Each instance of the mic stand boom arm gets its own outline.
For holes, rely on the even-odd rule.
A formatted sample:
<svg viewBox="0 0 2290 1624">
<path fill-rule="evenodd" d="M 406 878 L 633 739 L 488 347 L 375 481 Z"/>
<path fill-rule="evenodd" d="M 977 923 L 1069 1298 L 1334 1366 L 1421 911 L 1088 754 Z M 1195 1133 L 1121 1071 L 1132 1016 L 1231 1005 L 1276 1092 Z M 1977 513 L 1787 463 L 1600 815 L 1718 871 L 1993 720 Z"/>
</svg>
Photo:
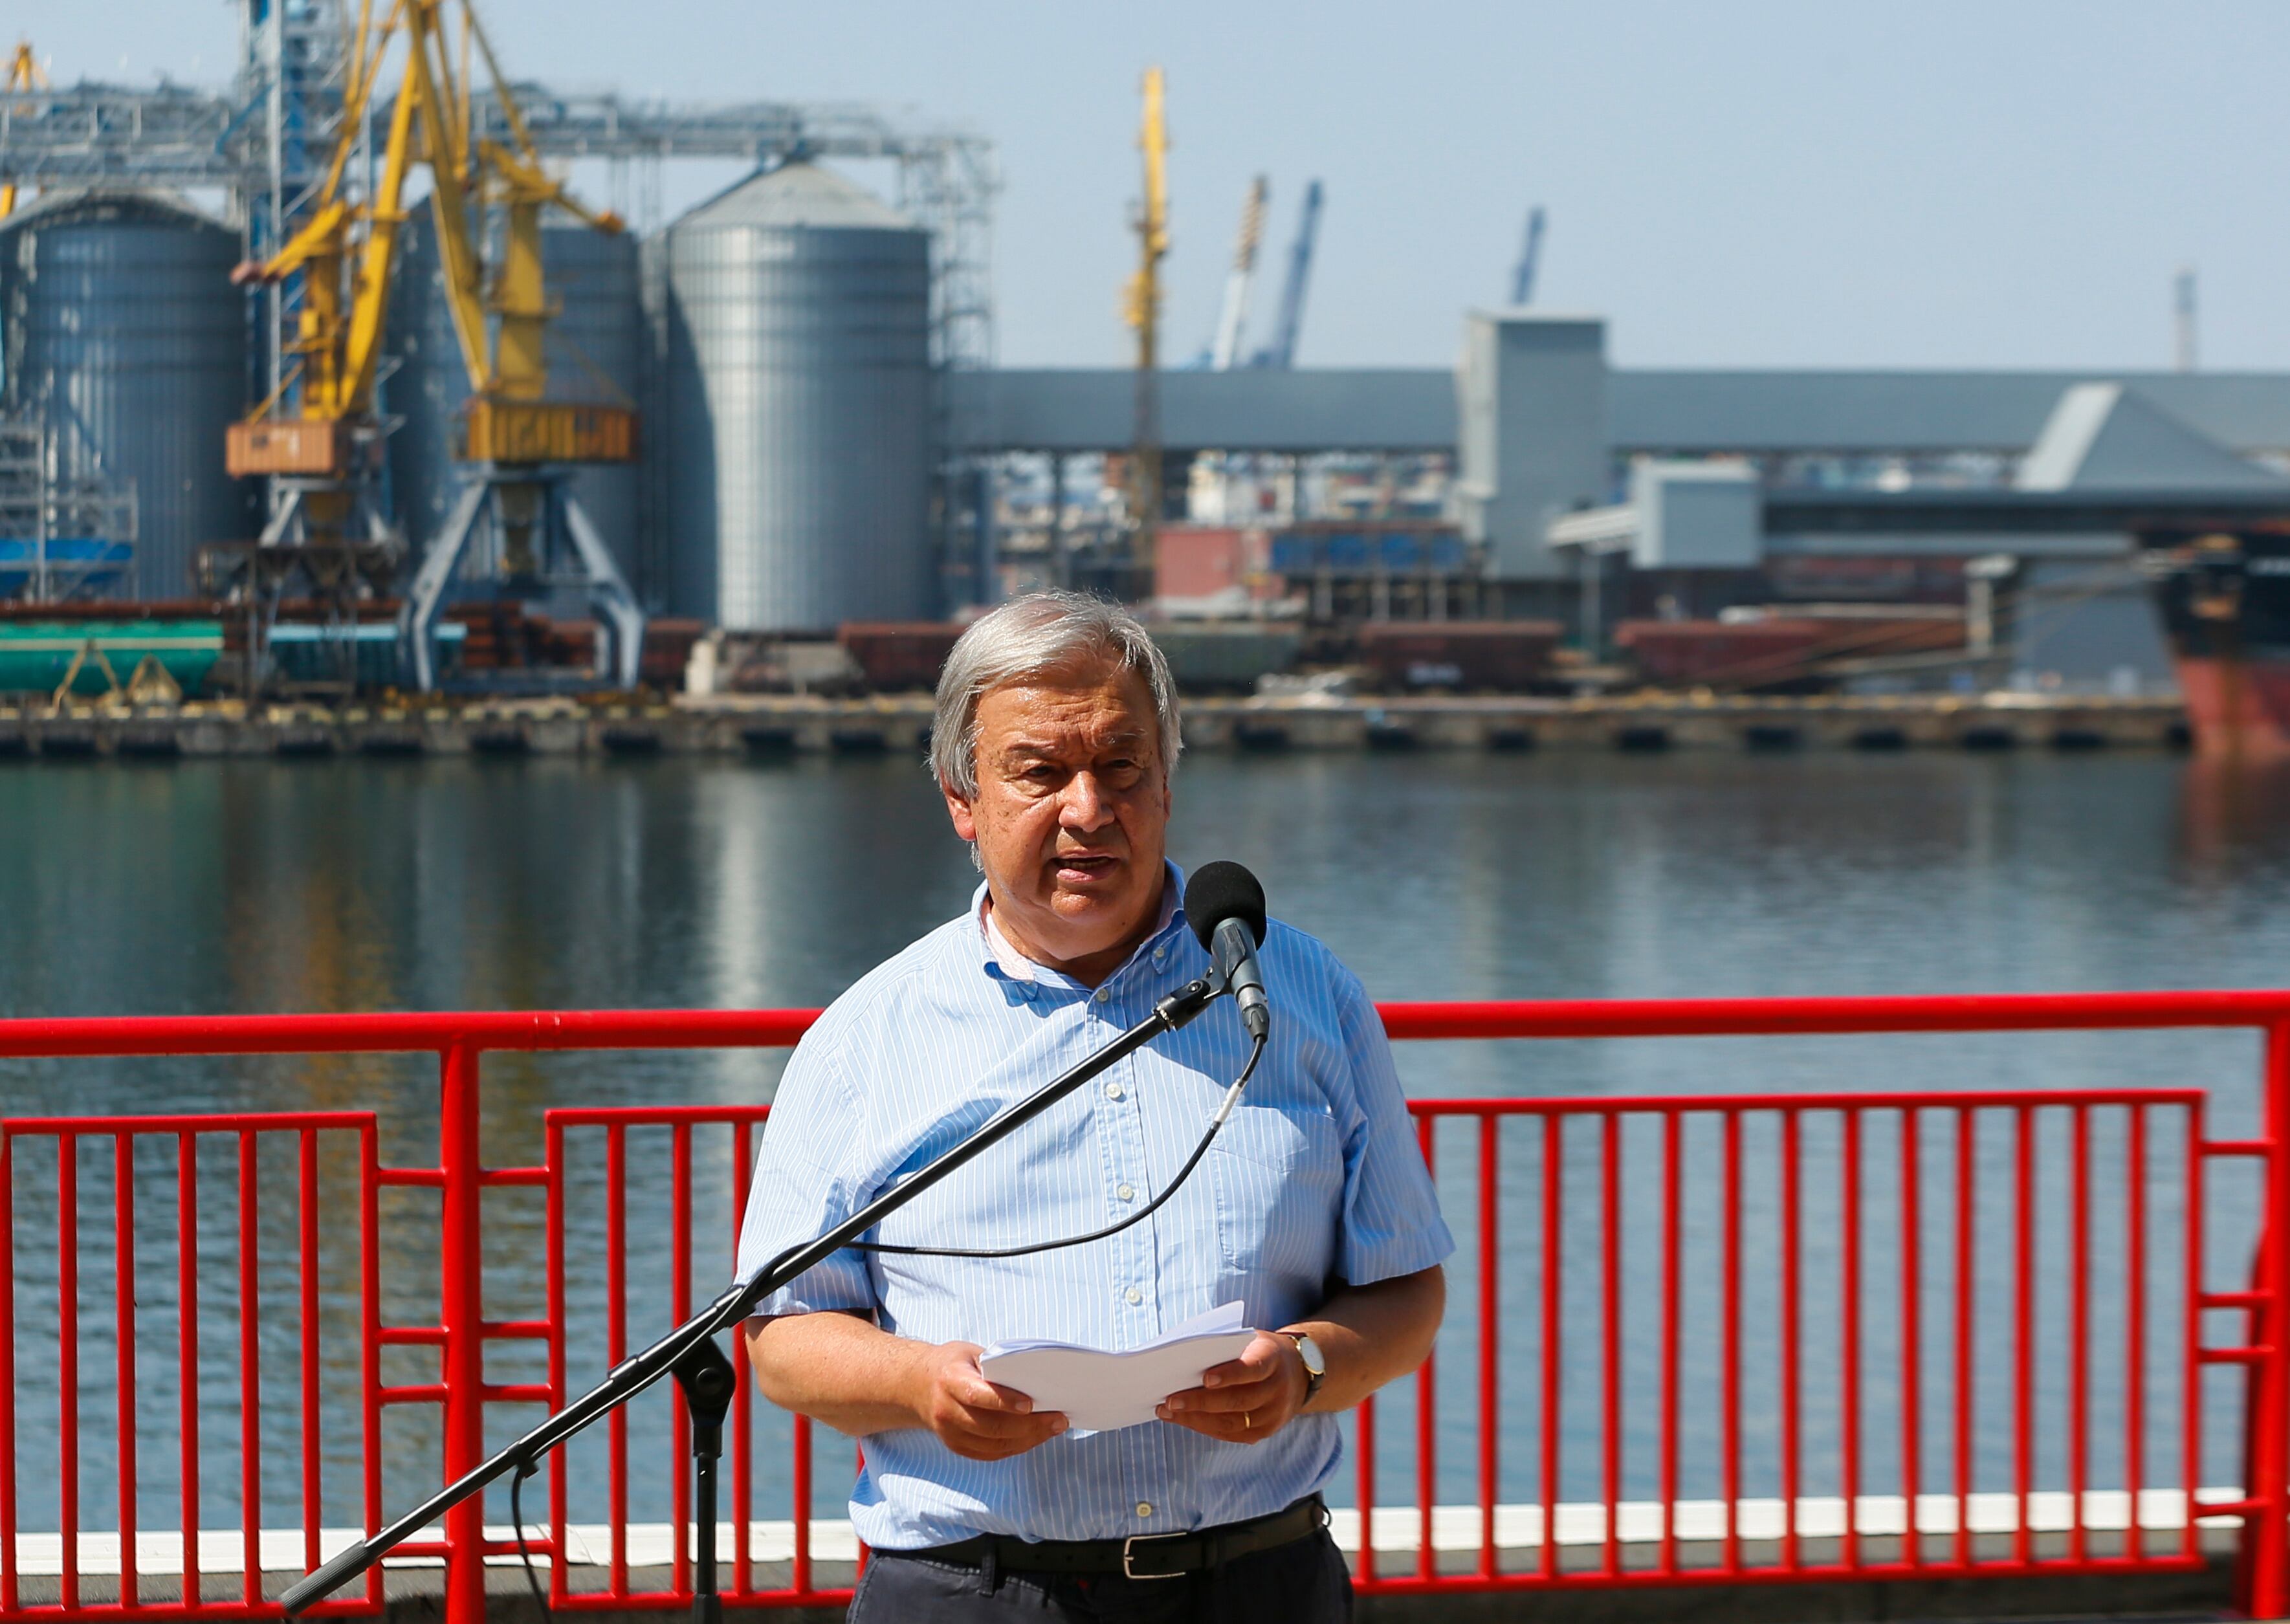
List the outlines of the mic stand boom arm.
<svg viewBox="0 0 2290 1624">
<path fill-rule="evenodd" d="M 400 1518 L 332 1558 L 284 1591 L 284 1611 L 295 1616 L 377 1564 L 388 1553 L 454 1507 L 513 1471 L 527 1472 L 550 1451 L 690 1362 L 692 1367 L 722 1369 L 725 1363 L 711 1339 L 749 1316 L 762 1301 L 869 1230 L 891 1214 L 1154 1038 L 1187 1024 L 1225 991 L 1216 981 L 1201 978 L 1163 997 L 1146 1019 L 1034 1093 L 1005 1108 L 961 1141 L 821 1236 L 782 1252 L 746 1282 L 727 1290 L 697 1315 L 612 1370 L 595 1388 Z M 712 1615 L 713 1572 L 695 1575 L 695 1613 Z M 703 1505 L 702 1566 L 712 1569 L 714 1518 Z M 702 1470 L 712 1487 L 712 1460 L 703 1460 Z M 480 1561 L 480 1552 L 467 1552 L 459 1559 Z"/>
</svg>

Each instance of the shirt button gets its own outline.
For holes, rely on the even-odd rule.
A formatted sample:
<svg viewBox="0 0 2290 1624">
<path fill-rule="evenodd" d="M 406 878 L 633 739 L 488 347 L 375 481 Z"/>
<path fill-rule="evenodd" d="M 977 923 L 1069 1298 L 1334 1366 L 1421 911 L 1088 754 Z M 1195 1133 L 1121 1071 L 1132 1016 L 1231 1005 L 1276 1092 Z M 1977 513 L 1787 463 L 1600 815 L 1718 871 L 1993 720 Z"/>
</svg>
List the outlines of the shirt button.
<svg viewBox="0 0 2290 1624">
<path fill-rule="evenodd" d="M 1132 1185 L 1125 1182 L 1117 1187 L 1116 1194 L 1121 1201 L 1127 1202 L 1134 1198 L 1135 1192 Z"/>
<path fill-rule="evenodd" d="M 1122 1085 L 1117 1081 L 1109 1081 L 1105 1085 L 1105 1094 L 1108 1099 L 1117 1101 L 1125 1098 L 1125 1092 Z"/>
<path fill-rule="evenodd" d="M 1152 956 L 1153 962 L 1156 965 L 1161 965 L 1165 960 L 1168 949 L 1165 946 L 1156 949 Z"/>
<path fill-rule="evenodd" d="M 1135 1509 L 1136 1515 L 1141 1517 L 1149 1517 L 1154 1514 L 1154 1507 L 1150 1502 L 1141 1500 L 1137 1503 Z"/>
<path fill-rule="evenodd" d="M 1142 1293 L 1140 1289 L 1133 1286 L 1125 1292 L 1125 1300 L 1133 1307 L 1142 1302 Z"/>
<path fill-rule="evenodd" d="M 1108 987 L 1101 987 L 1096 991 L 1094 996 L 1096 1003 L 1102 1004 L 1109 1001 L 1111 995 L 1111 989 Z"/>
</svg>

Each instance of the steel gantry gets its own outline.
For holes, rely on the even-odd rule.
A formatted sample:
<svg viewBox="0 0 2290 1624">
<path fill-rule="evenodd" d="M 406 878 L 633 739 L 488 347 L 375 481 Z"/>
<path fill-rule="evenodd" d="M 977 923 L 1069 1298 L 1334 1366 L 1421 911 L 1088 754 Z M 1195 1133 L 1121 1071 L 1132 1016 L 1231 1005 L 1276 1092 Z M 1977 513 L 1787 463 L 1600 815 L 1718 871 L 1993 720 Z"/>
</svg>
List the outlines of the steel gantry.
<svg viewBox="0 0 2290 1624">
<path fill-rule="evenodd" d="M 359 76 L 357 9 L 314 0 L 240 0 L 242 60 L 236 81 L 224 92 L 164 83 L 140 88 L 92 82 L 0 91 L 0 187 L 135 187 L 219 195 L 253 263 L 274 262 L 326 204 L 329 173 L 343 156 L 359 192 L 371 196 L 395 110 L 392 94 L 350 95 Z M 940 368 L 964 372 L 993 364 L 992 209 L 998 181 L 994 148 L 983 136 L 956 128 L 902 124 L 863 105 L 755 101 L 712 104 L 628 100 L 613 93 L 565 94 L 528 81 L 505 81 L 497 88 L 473 88 L 463 107 L 467 140 L 523 149 L 540 161 L 603 160 L 619 193 L 633 171 L 646 182 L 653 207 L 631 209 L 640 226 L 658 225 L 659 171 L 669 160 L 728 159 L 765 166 L 800 156 L 889 164 L 896 174 L 895 204 L 928 232 L 932 244 L 932 354 Z M 289 417 L 302 412 L 296 350 L 309 279 L 299 269 L 253 290 L 256 344 L 246 396 Z M 939 391 L 939 444 L 954 448 L 972 439 L 951 417 L 963 393 Z M 292 496 L 281 481 L 271 518 Z M 950 528 L 953 503 L 941 502 L 940 524 Z M 395 422 L 380 411 L 375 429 L 385 435 Z"/>
<path fill-rule="evenodd" d="M 332 7 L 286 7 L 250 26 L 249 63 L 228 93 L 173 84 L 134 87 L 93 83 L 0 92 L 0 186 L 135 186 L 225 193 L 233 221 L 250 233 L 248 258 L 266 259 L 290 237 L 320 186 L 337 137 L 342 72 L 324 68 L 327 50 L 347 50 L 347 36 L 319 20 Z M 957 370 L 991 365 L 994 349 L 991 247 L 993 200 L 1000 184 L 994 147 L 983 135 L 949 127 L 903 127 L 865 106 L 784 102 L 686 103 L 629 100 L 610 92 L 568 95 L 519 80 L 509 86 L 536 151 L 546 159 L 597 158 L 621 166 L 688 159 L 742 159 L 763 165 L 797 156 L 893 164 L 898 177 L 897 205 L 933 235 L 934 358 Z M 500 139 L 508 126 L 498 97 L 480 91 L 469 109 L 474 130 Z M 372 105 L 368 124 L 386 130 L 391 104 L 386 97 Z"/>
</svg>

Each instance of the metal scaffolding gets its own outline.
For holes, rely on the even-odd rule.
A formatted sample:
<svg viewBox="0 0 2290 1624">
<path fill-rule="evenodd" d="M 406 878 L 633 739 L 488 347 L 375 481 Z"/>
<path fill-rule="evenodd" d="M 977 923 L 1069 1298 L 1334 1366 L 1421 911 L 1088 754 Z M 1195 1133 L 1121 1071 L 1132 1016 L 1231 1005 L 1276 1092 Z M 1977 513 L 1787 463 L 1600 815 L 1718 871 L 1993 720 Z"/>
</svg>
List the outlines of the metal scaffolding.
<svg viewBox="0 0 2290 1624">
<path fill-rule="evenodd" d="M 97 589 L 126 582 L 132 591 L 139 513 L 134 488 L 118 489 L 99 479 L 74 479 L 58 476 L 51 437 L 36 415 L 0 416 L 0 600 L 37 604 L 64 603 Z"/>
<path fill-rule="evenodd" d="M 262 258 L 293 230 L 339 132 L 342 38 L 331 5 L 245 0 L 244 59 L 238 82 L 227 95 L 167 84 L 144 89 L 86 82 L 66 87 L 0 93 L 0 181 L 28 187 L 136 186 L 223 192 L 232 221 L 246 233 L 250 258 Z M 564 95 L 536 84 L 513 86 L 538 149 L 547 157 L 608 161 L 619 189 L 628 169 L 687 158 L 741 159 L 761 166 L 799 156 L 890 162 L 898 174 L 897 203 L 933 237 L 934 358 L 961 371 L 992 365 L 991 216 L 998 180 L 993 147 L 984 136 L 952 128 L 902 127 L 864 106 L 766 102 L 712 105 L 629 100 L 610 93 Z M 489 133 L 502 128 L 498 104 L 481 94 L 471 113 Z M 264 316 L 274 339 L 292 323 L 291 293 Z M 388 120 L 387 103 L 373 109 L 373 121 Z"/>
<path fill-rule="evenodd" d="M 567 96 L 538 84 L 518 82 L 510 87 L 535 145 L 545 156 L 652 168 L 675 157 L 744 160 L 761 168 L 800 156 L 889 162 L 897 167 L 896 205 L 930 232 L 933 246 L 933 359 L 957 370 L 983 368 L 993 364 L 994 337 L 991 289 L 991 210 L 998 183 L 993 147 L 984 137 L 953 128 L 901 128 L 877 111 L 860 105 L 759 102 L 709 105 L 630 100 L 607 92 Z M 495 98 L 481 92 L 471 114 L 481 131 L 502 140 L 507 132 Z M 645 182 L 638 192 L 657 197 L 657 182 Z"/>
</svg>

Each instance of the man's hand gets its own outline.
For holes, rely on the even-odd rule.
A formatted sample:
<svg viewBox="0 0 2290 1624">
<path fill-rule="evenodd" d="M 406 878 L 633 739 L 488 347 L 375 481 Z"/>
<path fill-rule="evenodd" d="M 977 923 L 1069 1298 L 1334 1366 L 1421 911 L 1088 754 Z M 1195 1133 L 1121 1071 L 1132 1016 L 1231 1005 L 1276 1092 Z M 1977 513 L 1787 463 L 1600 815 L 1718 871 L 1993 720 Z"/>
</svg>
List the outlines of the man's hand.
<svg viewBox="0 0 2290 1624">
<path fill-rule="evenodd" d="M 1213 1367 L 1203 1375 L 1202 1386 L 1170 1396 L 1156 1411 L 1160 1418 L 1221 1441 L 1253 1444 L 1267 1439 L 1294 1418 L 1303 1407 L 1310 1378 L 1292 1338 L 1261 1332 L 1237 1359 Z"/>
<path fill-rule="evenodd" d="M 912 1406 L 918 1420 L 957 1455 L 989 1462 L 1014 1457 L 1067 1430 L 1068 1417 L 1057 1412 L 1035 1412 L 1029 1396 L 987 1380 L 978 1366 L 979 1344 L 950 1342 L 922 1348 L 914 1373 Z"/>
</svg>

